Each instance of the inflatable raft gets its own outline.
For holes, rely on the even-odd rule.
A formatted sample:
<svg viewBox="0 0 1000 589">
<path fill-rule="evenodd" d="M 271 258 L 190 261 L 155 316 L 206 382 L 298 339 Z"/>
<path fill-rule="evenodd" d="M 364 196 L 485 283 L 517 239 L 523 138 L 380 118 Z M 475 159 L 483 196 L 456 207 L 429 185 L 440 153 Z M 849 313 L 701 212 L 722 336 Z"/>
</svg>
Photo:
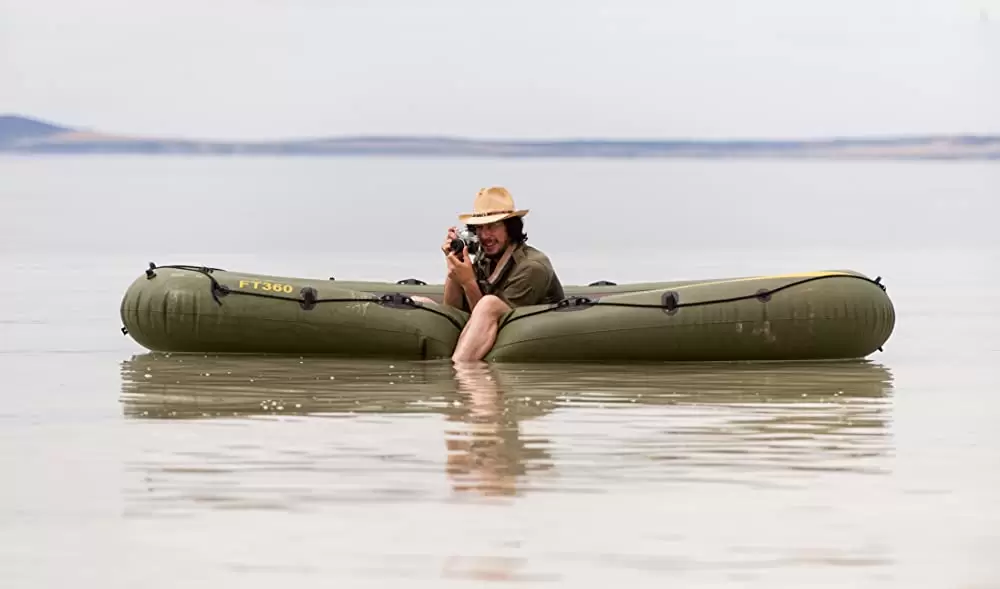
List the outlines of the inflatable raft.
<svg viewBox="0 0 1000 589">
<path fill-rule="evenodd" d="M 564 288 L 567 298 L 559 303 L 517 308 L 502 319 L 495 344 L 485 361 L 568 362 L 798 360 L 862 358 L 881 348 L 893 331 L 896 313 L 881 281 L 853 271 L 820 271 L 797 274 L 619 285 L 605 281 Z M 318 355 L 412 359 L 450 358 L 469 314 L 440 303 L 444 287 L 410 279 L 394 282 L 348 282 L 253 274 L 196 266 L 151 266 L 129 286 L 121 303 L 122 331 L 149 350 L 166 352 Z M 429 303 L 414 300 L 418 295 L 433 300 Z"/>
</svg>

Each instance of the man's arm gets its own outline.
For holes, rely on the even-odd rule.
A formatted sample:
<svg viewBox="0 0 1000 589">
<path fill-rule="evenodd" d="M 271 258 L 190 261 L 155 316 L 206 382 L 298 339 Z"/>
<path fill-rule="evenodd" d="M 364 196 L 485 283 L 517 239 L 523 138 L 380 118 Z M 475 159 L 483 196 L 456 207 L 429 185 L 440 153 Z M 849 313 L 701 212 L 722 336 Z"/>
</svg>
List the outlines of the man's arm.
<svg viewBox="0 0 1000 589">
<path fill-rule="evenodd" d="M 463 255 L 461 261 L 452 251 L 446 255 L 449 269 L 445 282 L 445 295 L 444 302 L 456 308 L 470 312 L 483 296 L 476 278 L 476 274 L 467 250 L 463 248 Z"/>
<path fill-rule="evenodd" d="M 465 295 L 468 300 L 470 312 L 476 305 L 483 296 L 477 281 L 473 279 L 467 283 L 462 285 L 461 290 Z"/>
<path fill-rule="evenodd" d="M 445 278 L 443 304 L 456 308 L 461 309 L 463 304 L 463 287 L 455 281 L 449 276 Z"/>
</svg>

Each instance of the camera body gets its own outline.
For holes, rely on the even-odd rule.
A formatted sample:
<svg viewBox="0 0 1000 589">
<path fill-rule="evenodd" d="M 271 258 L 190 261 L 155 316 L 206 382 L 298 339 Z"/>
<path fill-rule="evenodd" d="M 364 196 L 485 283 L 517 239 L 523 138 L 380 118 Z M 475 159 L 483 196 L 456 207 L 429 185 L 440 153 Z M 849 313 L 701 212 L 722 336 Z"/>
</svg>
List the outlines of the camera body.
<svg viewBox="0 0 1000 589">
<path fill-rule="evenodd" d="M 452 250 L 461 260 L 463 247 L 467 249 L 469 254 L 473 256 L 478 255 L 480 248 L 480 242 L 478 236 L 466 228 L 457 230 L 458 237 L 452 240 L 451 245 Z"/>
</svg>

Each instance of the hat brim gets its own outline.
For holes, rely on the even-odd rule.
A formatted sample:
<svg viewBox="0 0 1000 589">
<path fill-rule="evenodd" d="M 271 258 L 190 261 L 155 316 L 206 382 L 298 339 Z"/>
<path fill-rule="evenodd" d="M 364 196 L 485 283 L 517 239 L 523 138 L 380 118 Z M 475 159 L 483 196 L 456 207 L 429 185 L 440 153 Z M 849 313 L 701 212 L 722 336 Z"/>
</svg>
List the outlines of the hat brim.
<svg viewBox="0 0 1000 589">
<path fill-rule="evenodd" d="M 528 214 L 529 209 L 519 210 L 509 213 L 501 213 L 485 216 L 477 216 L 474 214 L 459 214 L 459 221 L 467 225 L 482 225 L 489 224 L 515 217 L 523 217 Z"/>
</svg>

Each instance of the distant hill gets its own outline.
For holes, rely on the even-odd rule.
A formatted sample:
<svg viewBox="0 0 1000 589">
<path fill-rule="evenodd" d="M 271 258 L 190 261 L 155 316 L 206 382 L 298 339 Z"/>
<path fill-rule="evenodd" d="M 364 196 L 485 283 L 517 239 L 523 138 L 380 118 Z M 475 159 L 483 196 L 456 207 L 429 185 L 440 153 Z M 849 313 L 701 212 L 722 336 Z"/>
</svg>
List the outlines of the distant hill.
<svg viewBox="0 0 1000 589">
<path fill-rule="evenodd" d="M 69 131 L 69 129 L 40 121 L 23 117 L 0 115 L 0 146 L 10 142 L 26 139 L 37 139 Z"/>
<path fill-rule="evenodd" d="M 956 135 L 893 137 L 866 139 L 841 138 L 787 141 L 783 140 L 528 140 L 502 141 L 431 137 L 348 137 L 260 142 L 224 142 L 119 136 L 80 130 L 19 116 L 0 116 L 0 153 L 31 154 L 141 154 L 311 156 L 363 156 L 367 155 L 458 157 L 559 158 L 659 158 L 668 157 L 701 158 L 971 159 L 1000 160 L 1000 135 Z"/>
</svg>

